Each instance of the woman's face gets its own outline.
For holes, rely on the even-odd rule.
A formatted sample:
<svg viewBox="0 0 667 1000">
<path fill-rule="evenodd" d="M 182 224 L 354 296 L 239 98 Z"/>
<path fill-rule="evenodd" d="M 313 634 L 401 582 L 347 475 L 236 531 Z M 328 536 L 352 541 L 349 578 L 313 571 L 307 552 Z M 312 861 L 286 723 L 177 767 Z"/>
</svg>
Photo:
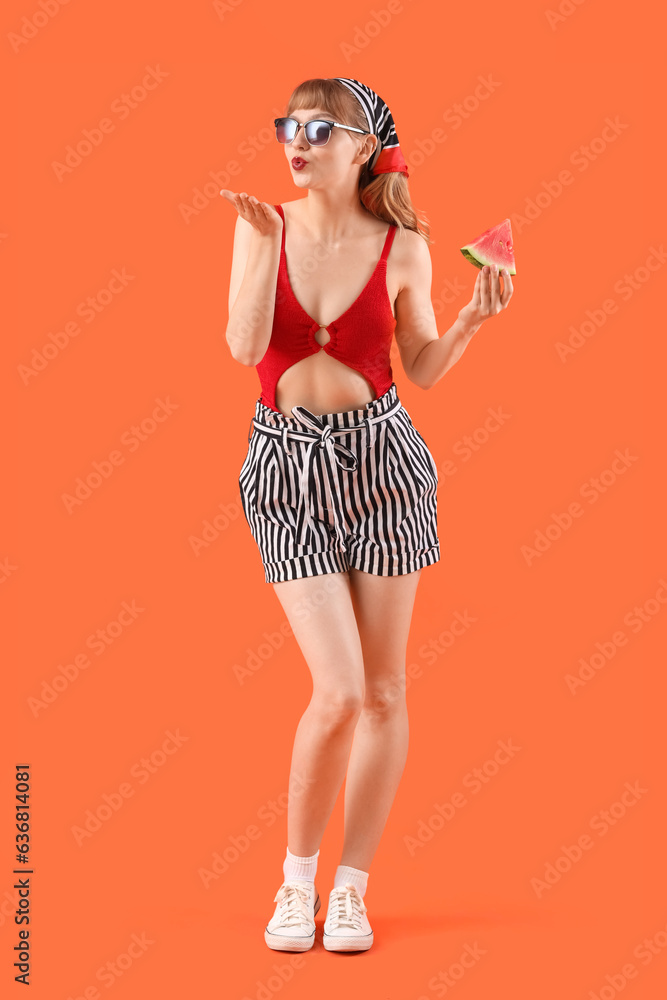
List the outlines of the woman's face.
<svg viewBox="0 0 667 1000">
<path fill-rule="evenodd" d="M 289 164 L 293 180 L 298 187 L 326 187 L 350 173 L 358 174 L 358 168 L 368 157 L 374 148 L 378 139 L 374 136 L 366 136 L 344 129 L 333 127 L 327 144 L 320 146 L 311 146 L 306 139 L 304 129 L 300 128 L 297 135 L 291 143 L 284 144 L 285 155 Z M 335 116 L 318 107 L 309 109 L 297 109 L 289 115 L 302 125 L 314 119 L 337 120 Z M 305 162 L 300 168 L 292 162 L 297 159 Z"/>
</svg>

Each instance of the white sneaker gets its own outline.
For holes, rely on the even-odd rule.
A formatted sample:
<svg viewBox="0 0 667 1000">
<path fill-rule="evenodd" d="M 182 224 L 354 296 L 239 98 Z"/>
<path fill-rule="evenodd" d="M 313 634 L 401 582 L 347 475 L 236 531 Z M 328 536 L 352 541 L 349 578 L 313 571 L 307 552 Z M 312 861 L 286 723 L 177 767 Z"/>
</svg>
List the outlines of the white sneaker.
<svg viewBox="0 0 667 1000">
<path fill-rule="evenodd" d="M 328 911 L 324 924 L 323 943 L 325 949 L 332 951 L 353 951 L 369 949 L 373 943 L 373 933 L 366 915 L 367 911 L 363 898 L 356 887 L 350 883 L 330 891 Z"/>
<path fill-rule="evenodd" d="M 314 918 L 320 907 L 320 898 L 313 881 L 295 879 L 283 882 L 274 899 L 277 904 L 274 914 L 265 928 L 265 940 L 268 946 L 274 950 L 297 951 L 305 951 L 313 946 L 315 938 L 315 923 Z"/>
</svg>

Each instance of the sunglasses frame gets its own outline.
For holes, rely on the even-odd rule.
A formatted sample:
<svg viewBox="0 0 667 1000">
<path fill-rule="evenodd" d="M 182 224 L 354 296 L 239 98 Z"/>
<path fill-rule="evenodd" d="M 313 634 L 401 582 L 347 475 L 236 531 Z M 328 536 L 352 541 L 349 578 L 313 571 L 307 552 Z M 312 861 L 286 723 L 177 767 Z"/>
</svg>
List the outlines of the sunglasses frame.
<svg viewBox="0 0 667 1000">
<path fill-rule="evenodd" d="M 274 119 L 274 124 L 276 128 L 276 134 L 279 123 L 287 121 L 293 121 L 297 126 L 295 133 L 292 139 L 285 143 L 281 143 L 281 145 L 287 145 L 292 143 L 297 136 L 300 128 L 304 128 L 304 134 L 309 146 L 322 146 L 327 144 L 331 136 L 333 127 L 338 127 L 364 134 L 374 134 L 369 131 L 355 127 L 346 125 L 330 120 L 318 118 L 310 120 L 302 124 L 290 116 L 286 116 Z M 306 126 L 313 122 L 321 122 L 330 126 L 329 134 L 325 142 L 316 144 L 310 143 L 305 132 Z"/>
</svg>

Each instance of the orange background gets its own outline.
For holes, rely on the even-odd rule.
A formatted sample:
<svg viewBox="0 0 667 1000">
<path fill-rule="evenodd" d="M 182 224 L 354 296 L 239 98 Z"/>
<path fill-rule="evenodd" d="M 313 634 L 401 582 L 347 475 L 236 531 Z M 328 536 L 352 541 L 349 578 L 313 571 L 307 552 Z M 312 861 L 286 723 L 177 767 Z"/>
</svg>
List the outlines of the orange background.
<svg viewBox="0 0 667 1000">
<path fill-rule="evenodd" d="M 5 150 L 0 250 L 5 278 L 2 393 L 5 409 L 1 604 L 5 622 L 0 970 L 5 996 L 24 995 L 15 982 L 14 767 L 31 764 L 31 996 L 52 1000 L 94 996 L 286 998 L 361 996 L 382 1000 L 456 998 L 664 998 L 667 981 L 663 670 L 667 585 L 663 493 L 664 269 L 640 270 L 665 240 L 663 41 L 646 4 L 561 3 L 570 13 L 550 25 L 548 4 L 339 3 L 325 8 L 237 0 L 235 4 L 68 4 L 43 18 L 38 1 L 4 4 Z M 388 101 L 408 164 L 413 202 L 432 225 L 433 299 L 442 335 L 471 295 L 476 273 L 457 248 L 509 216 L 518 267 L 510 307 L 483 325 L 456 366 L 427 394 L 409 382 L 393 356 L 398 393 L 442 470 L 438 517 L 443 560 L 422 572 L 407 657 L 422 670 L 408 690 L 411 740 L 408 761 L 365 894 L 376 941 L 369 953 L 348 957 L 323 951 L 320 930 L 342 840 L 342 795 L 322 843 L 317 881 L 323 900 L 316 947 L 302 957 L 270 951 L 263 942 L 286 846 L 285 793 L 294 732 L 312 686 L 294 638 L 262 646 L 286 622 L 242 513 L 237 482 L 259 385 L 255 372 L 233 361 L 224 339 L 235 212 L 214 190 L 191 214 L 195 193 L 234 160 L 242 172 L 217 184 L 276 203 L 298 196 L 270 126 L 301 79 L 337 75 L 361 78 Z M 463 779 L 491 758 L 502 739 L 521 749 L 474 795 Z M 114 127 L 60 179 L 53 165 L 106 117 Z M 529 563 L 522 551 L 575 501 L 583 512 Z M 123 458 L 70 513 L 63 498 L 114 451 Z M 556 350 L 611 298 L 618 308 L 563 362 Z M 565 681 L 621 630 L 627 639 L 573 694 Z M 476 621 L 432 663 L 422 648 L 447 631 L 457 612 Z M 77 319 L 81 330 L 27 379 L 22 372 L 57 334 Z M 626 781 L 645 789 L 603 835 L 594 818 L 621 800 Z M 456 442 L 482 432 L 490 407 L 509 416 L 465 461 Z M 166 74 L 123 118 L 115 102 L 141 84 L 149 66 Z M 591 502 L 580 490 L 611 467 L 617 449 L 634 457 Z M 433 980 L 456 965 L 466 946 L 484 953 L 447 992 Z M 86 650 L 90 658 L 41 709 L 34 702 Z M 466 805 L 436 830 L 435 807 L 468 787 Z M 107 801 L 109 816 L 79 845 L 75 830 Z M 227 850 L 228 868 L 206 887 L 199 873 Z M 592 846 L 568 866 L 562 851 L 588 832 Z M 556 862 L 564 871 L 551 887 L 537 892 L 534 881 Z M 442 116 L 465 101 L 470 113 L 457 129 Z M 262 665 L 240 684 L 235 671 L 253 653 Z M 116 294 L 104 295 L 114 270 L 133 276 Z M 97 653 L 86 640 L 111 624 L 107 645 Z M 432 837 L 411 853 L 406 840 L 430 825 Z M 497 81 L 492 94 L 475 102 L 479 76 Z M 90 296 L 100 309 L 91 322 L 76 311 Z M 151 424 L 157 399 L 171 401 L 171 413 Z M 447 281 L 467 286 L 453 302 L 444 302 Z M 625 127 L 599 144 L 608 117 Z M 261 833 L 233 855 L 250 824 Z M 447 137 L 429 149 L 427 140 L 438 126 Z M 637 632 L 625 616 L 645 607 Z M 555 181 L 564 169 L 573 180 L 558 193 Z M 184 741 L 161 752 L 169 730 Z M 582 169 L 580 146 L 595 154 Z"/>
</svg>

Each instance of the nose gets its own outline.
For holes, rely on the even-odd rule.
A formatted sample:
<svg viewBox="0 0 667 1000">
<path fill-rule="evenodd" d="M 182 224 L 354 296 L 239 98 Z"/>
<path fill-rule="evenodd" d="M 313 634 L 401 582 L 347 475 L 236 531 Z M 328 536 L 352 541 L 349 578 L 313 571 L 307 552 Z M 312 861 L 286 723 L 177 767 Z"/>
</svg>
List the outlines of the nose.
<svg viewBox="0 0 667 1000">
<path fill-rule="evenodd" d="M 292 148 L 302 151 L 309 147 L 309 145 L 305 137 L 305 129 L 303 125 L 301 125 L 297 128 L 297 132 L 294 138 L 290 144 Z"/>
</svg>

